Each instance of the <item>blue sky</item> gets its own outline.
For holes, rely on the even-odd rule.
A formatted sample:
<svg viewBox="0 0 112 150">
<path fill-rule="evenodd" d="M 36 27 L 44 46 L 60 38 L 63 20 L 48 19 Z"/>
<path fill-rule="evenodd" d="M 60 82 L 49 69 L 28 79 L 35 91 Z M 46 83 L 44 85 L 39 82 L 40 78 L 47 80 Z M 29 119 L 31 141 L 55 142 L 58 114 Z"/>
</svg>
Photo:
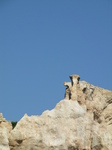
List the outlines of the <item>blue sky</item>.
<svg viewBox="0 0 112 150">
<path fill-rule="evenodd" d="M 17 121 L 22 118 L 25 113 L 29 115 L 40 115 L 45 110 L 54 108 L 59 101 L 64 98 L 65 88 L 63 84 L 65 80 L 70 82 L 69 75 L 74 74 L 80 75 L 81 79 L 86 81 L 96 86 L 102 87 L 107 89 L 112 90 L 112 1 L 101 0 L 97 1 L 83 0 L 78 1 L 76 0 L 58 0 L 54 1 L 50 0 L 44 0 L 40 1 L 36 0 L 14 0 L 10 1 L 2 0 L 0 2 L 0 92 L 0 111 L 7 120 Z"/>
</svg>

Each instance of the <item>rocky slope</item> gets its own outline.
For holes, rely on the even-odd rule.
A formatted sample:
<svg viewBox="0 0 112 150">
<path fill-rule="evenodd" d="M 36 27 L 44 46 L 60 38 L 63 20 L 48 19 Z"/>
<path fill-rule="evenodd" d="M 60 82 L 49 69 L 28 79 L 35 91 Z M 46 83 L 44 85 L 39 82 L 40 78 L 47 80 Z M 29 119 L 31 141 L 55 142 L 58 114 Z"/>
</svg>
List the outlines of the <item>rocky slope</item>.
<svg viewBox="0 0 112 150">
<path fill-rule="evenodd" d="M 6 121 L 1 114 L 0 119 L 0 150 L 58 150 L 112 150 L 112 91 L 107 90 L 102 88 L 96 87 L 84 81 L 79 81 L 80 77 L 78 75 L 70 76 L 71 82 L 65 82 L 64 84 L 66 87 L 65 96 L 64 100 L 60 101 L 53 110 L 49 111 L 45 111 L 41 116 L 30 116 L 30 117 L 25 114 L 21 120 L 17 124 L 16 126 L 12 131 L 10 122 Z"/>
</svg>

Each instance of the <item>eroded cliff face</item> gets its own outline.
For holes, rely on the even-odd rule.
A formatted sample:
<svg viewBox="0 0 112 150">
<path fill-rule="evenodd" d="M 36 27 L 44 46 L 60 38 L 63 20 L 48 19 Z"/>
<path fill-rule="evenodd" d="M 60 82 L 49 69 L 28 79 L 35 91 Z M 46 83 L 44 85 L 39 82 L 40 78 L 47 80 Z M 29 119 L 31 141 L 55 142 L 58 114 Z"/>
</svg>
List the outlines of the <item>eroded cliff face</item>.
<svg viewBox="0 0 112 150">
<path fill-rule="evenodd" d="M 107 90 L 102 88 L 96 87 L 84 81 L 80 81 L 80 77 L 78 75 L 70 76 L 71 82 L 65 82 L 64 84 L 66 87 L 65 96 L 64 100 L 60 101 L 53 110 L 49 111 L 49 110 L 45 111 L 41 116 L 30 116 L 30 117 L 25 114 L 21 120 L 17 123 L 16 127 L 12 130 L 9 123 L 7 125 L 3 124 L 3 121 L 0 122 L 0 150 L 10 150 L 8 149 L 15 150 L 112 150 L 112 91 Z"/>
</svg>

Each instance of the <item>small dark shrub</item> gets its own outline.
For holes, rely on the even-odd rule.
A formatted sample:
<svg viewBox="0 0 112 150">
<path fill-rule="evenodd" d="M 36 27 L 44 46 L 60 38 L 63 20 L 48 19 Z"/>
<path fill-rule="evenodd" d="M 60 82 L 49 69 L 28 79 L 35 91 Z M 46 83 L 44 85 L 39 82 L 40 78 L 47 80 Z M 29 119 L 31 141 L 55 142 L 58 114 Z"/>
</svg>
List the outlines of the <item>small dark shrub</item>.
<svg viewBox="0 0 112 150">
<path fill-rule="evenodd" d="M 14 129 L 17 123 L 18 122 L 13 122 L 12 120 L 11 125 L 12 123 L 12 128 Z"/>
</svg>

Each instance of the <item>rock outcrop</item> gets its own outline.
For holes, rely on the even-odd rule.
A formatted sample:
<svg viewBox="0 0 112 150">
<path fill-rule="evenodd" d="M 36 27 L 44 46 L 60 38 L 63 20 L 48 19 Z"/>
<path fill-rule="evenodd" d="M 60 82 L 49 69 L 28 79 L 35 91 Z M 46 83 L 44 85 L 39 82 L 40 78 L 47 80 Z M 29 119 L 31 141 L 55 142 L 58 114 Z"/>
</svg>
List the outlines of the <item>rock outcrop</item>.
<svg viewBox="0 0 112 150">
<path fill-rule="evenodd" d="M 9 143 L 9 134 L 12 129 L 12 127 L 11 123 L 5 120 L 5 117 L 4 119 L 2 113 L 0 113 L 0 150 L 10 150 Z"/>
<path fill-rule="evenodd" d="M 112 91 L 97 87 L 90 84 L 84 81 L 80 81 L 80 77 L 77 75 L 70 76 L 71 82 L 63 82 L 66 87 L 65 94 L 65 98 L 58 103 L 54 109 L 50 111 L 48 110 L 44 112 L 41 116 L 31 116 L 29 117 L 26 113 L 23 117 L 17 124 L 13 131 L 8 123 L 8 127 L 4 122 L 2 118 L 0 129 L 0 140 L 2 139 L 2 142 L 0 141 L 0 150 L 58 150 L 112 150 Z"/>
</svg>

